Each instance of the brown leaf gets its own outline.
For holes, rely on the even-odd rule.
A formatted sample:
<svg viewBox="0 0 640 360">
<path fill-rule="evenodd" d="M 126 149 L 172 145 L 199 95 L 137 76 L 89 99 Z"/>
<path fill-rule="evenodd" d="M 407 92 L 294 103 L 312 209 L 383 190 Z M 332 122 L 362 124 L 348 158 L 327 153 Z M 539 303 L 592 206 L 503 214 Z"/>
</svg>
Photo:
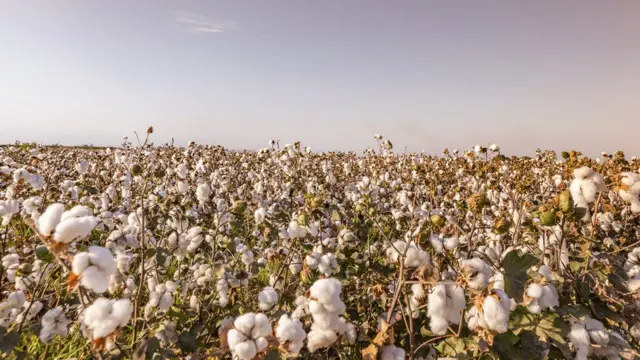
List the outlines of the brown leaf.
<svg viewBox="0 0 640 360">
<path fill-rule="evenodd" d="M 392 344 L 394 336 L 393 329 L 392 325 L 388 323 L 384 320 L 382 320 L 381 329 L 368 347 L 363 350 L 362 353 L 363 359 L 368 360 L 376 360 L 378 352 L 380 347 L 386 344 Z"/>
</svg>

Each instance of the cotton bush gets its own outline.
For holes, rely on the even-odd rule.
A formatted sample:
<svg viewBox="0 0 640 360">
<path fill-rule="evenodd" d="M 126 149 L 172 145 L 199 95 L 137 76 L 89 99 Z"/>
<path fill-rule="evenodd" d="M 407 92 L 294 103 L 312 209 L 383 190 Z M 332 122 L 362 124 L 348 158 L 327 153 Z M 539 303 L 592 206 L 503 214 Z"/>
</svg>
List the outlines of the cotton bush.
<svg viewBox="0 0 640 360">
<path fill-rule="evenodd" d="M 186 147 L 152 145 L 152 128 L 134 145 L 126 137 L 118 148 L 60 148 L 25 144 L 0 147 L 0 329 L 3 357 L 64 358 L 156 358 L 179 359 L 208 357 L 250 359 L 281 357 L 394 359 L 511 358 L 540 359 L 635 358 L 640 344 L 640 238 L 640 162 L 617 151 L 592 160 L 578 152 L 538 151 L 530 157 L 509 157 L 498 144 L 485 144 L 435 155 L 394 152 L 392 141 L 376 134 L 375 146 L 360 154 L 340 152 L 317 153 L 297 141 L 283 147 L 276 139 L 259 151 L 234 151 L 220 147 L 191 143 Z"/>
</svg>

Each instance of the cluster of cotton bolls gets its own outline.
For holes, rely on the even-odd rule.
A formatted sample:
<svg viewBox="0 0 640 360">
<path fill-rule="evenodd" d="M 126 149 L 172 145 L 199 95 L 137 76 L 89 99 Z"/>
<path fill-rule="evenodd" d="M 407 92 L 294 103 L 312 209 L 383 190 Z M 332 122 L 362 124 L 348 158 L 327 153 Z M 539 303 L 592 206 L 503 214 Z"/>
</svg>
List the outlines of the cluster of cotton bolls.
<svg viewBox="0 0 640 360">
<path fill-rule="evenodd" d="M 249 313 L 239 316 L 233 323 L 233 329 L 229 330 L 227 337 L 229 347 L 234 357 L 243 360 L 248 360 L 252 359 L 259 353 L 267 349 L 268 345 L 268 341 L 266 337 L 270 335 L 272 331 L 271 325 L 266 315 L 259 313 Z"/>
<path fill-rule="evenodd" d="M 321 246 L 315 248 L 313 252 L 305 257 L 305 263 L 310 269 L 315 270 L 317 269 L 318 271 L 326 276 L 330 276 L 334 270 L 338 267 L 337 259 L 333 253 L 322 254 Z"/>
<path fill-rule="evenodd" d="M 399 262 L 402 257 L 404 260 L 404 266 L 410 268 L 414 268 L 430 264 L 430 257 L 428 253 L 418 247 L 414 241 L 408 242 L 401 240 L 395 242 L 385 251 L 390 262 L 395 264 Z"/>
<path fill-rule="evenodd" d="M 553 284 L 553 278 L 547 265 L 542 265 L 538 271 L 538 273 L 542 275 L 542 279 L 540 283 L 534 282 L 528 285 L 525 293 L 529 300 L 527 307 L 530 312 L 534 314 L 538 314 L 547 309 L 553 309 L 559 305 L 559 299 L 557 290 Z"/>
<path fill-rule="evenodd" d="M 252 264 L 254 256 L 252 251 L 238 239 L 236 243 L 236 252 L 237 252 L 241 254 L 241 259 L 244 264 L 248 266 Z"/>
<path fill-rule="evenodd" d="M 341 316 L 345 311 L 345 304 L 341 299 L 342 285 L 337 279 L 331 278 L 317 280 L 310 289 L 310 299 L 308 303 L 308 311 L 311 315 L 313 319 L 311 330 L 307 335 L 308 340 L 307 347 L 312 353 L 321 348 L 329 347 L 337 341 L 339 336 L 345 335 L 348 343 L 354 343 L 357 337 L 357 333 L 354 325 L 348 322 Z"/>
<path fill-rule="evenodd" d="M 69 210 L 65 211 L 63 204 L 57 203 L 49 205 L 39 218 L 36 226 L 41 235 L 52 238 L 54 242 L 67 244 L 87 237 L 97 225 L 97 219 L 91 215 L 91 210 L 84 206 L 76 206 Z"/>
<path fill-rule="evenodd" d="M 152 314 L 153 309 L 157 307 L 159 311 L 164 312 L 168 311 L 174 303 L 174 294 L 177 290 L 178 286 L 175 282 L 170 280 L 160 284 L 154 284 L 155 280 L 152 277 L 148 282 L 149 288 L 153 289 L 149 295 L 149 300 L 145 308 L 145 317 L 149 318 Z"/>
<path fill-rule="evenodd" d="M 98 246 L 90 246 L 87 252 L 81 252 L 74 255 L 72 265 L 72 273 L 70 280 L 74 277 L 79 278 L 80 284 L 85 288 L 99 294 L 103 293 L 108 290 L 111 275 L 115 273 L 117 269 L 117 263 L 109 249 Z"/>
<path fill-rule="evenodd" d="M 574 170 L 574 178 L 571 183 L 569 189 L 574 202 L 577 207 L 586 209 L 585 219 L 589 219 L 589 204 L 595 202 L 598 194 L 606 190 L 606 186 L 603 177 L 598 173 L 587 167 L 582 167 Z"/>
<path fill-rule="evenodd" d="M 621 184 L 622 182 L 622 188 L 618 192 L 621 198 L 630 204 L 630 210 L 635 213 L 640 213 L 640 174 L 635 173 L 626 172 L 622 174 Z"/>
</svg>

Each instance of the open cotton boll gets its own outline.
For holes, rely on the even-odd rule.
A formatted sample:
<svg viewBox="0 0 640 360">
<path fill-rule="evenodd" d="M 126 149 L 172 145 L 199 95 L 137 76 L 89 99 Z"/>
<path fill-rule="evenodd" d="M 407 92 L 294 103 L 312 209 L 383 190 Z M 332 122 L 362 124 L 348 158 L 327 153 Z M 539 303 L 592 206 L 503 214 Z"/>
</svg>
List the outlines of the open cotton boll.
<svg viewBox="0 0 640 360">
<path fill-rule="evenodd" d="M 47 209 L 39 216 L 37 224 L 37 228 L 40 233 L 45 236 L 50 236 L 53 231 L 60 221 L 61 218 L 64 211 L 64 204 L 54 203 L 47 207 Z"/>
<path fill-rule="evenodd" d="M 397 347 L 393 345 L 388 345 L 383 347 L 381 352 L 380 359 L 383 360 L 404 360 L 405 358 L 405 350 L 401 348 Z"/>
<path fill-rule="evenodd" d="M 414 242 L 408 243 L 401 240 L 393 243 L 393 246 L 389 247 L 386 252 L 387 257 L 391 263 L 398 263 L 403 254 L 405 255 L 404 262 L 405 266 L 412 268 L 430 264 L 430 258 L 428 253 L 417 246 Z"/>
<path fill-rule="evenodd" d="M 287 350 L 293 353 L 299 353 L 304 345 L 304 341 L 306 337 L 306 334 L 304 330 L 303 325 L 299 320 L 290 318 L 287 314 L 283 314 L 280 318 L 277 324 L 276 332 L 275 334 L 281 344 L 288 343 Z"/>
<path fill-rule="evenodd" d="M 461 260 L 461 268 L 466 280 L 468 285 L 471 289 L 478 290 L 482 290 L 487 287 L 492 274 L 492 270 L 490 266 L 483 260 L 479 258 L 473 258 L 465 260 Z"/>
<path fill-rule="evenodd" d="M 586 318 L 584 322 L 585 328 L 589 334 L 592 341 L 597 344 L 603 346 L 608 344 L 610 340 L 610 337 L 608 332 L 604 326 L 603 323 L 599 321 L 592 318 Z"/>
<path fill-rule="evenodd" d="M 40 341 L 44 343 L 50 343 L 56 335 L 63 337 L 68 334 L 68 328 L 71 321 L 66 316 L 61 306 L 57 307 L 49 310 L 43 315 L 41 322 L 42 328 L 39 337 Z"/>
<path fill-rule="evenodd" d="M 586 360 L 590 352 L 591 345 L 589 333 L 588 333 L 583 324 L 577 323 L 573 323 L 570 331 L 568 335 L 568 338 L 576 349 L 576 360 Z"/>
<path fill-rule="evenodd" d="M 112 334 L 117 329 L 127 324 L 131 316 L 132 308 L 130 300 L 126 299 L 115 300 L 103 298 L 98 298 L 84 311 L 83 322 L 91 332 L 92 338 L 97 339 L 104 338 Z"/>
<path fill-rule="evenodd" d="M 338 336 L 336 332 L 330 329 L 325 329 L 320 327 L 315 323 L 311 325 L 311 331 L 307 335 L 307 347 L 310 352 L 313 353 L 321 348 L 325 348 L 330 346 L 336 342 Z"/>
<path fill-rule="evenodd" d="M 56 227 L 53 238 L 56 242 L 65 243 L 69 243 L 84 238 L 89 235 L 96 226 L 98 222 L 96 218 L 91 216 L 78 217 L 80 218 L 73 217 L 59 223 Z"/>
<path fill-rule="evenodd" d="M 254 212 L 254 217 L 256 225 L 257 224 L 261 224 L 266 219 L 267 211 L 263 208 L 261 207 Z"/>
<path fill-rule="evenodd" d="M 110 276 L 116 272 L 117 266 L 116 262 L 109 249 L 98 246 L 90 246 L 87 252 L 78 253 L 74 257 L 72 264 L 72 272 L 80 277 L 80 282 L 83 287 L 93 291 L 98 294 L 100 294 L 108 290 Z"/>
<path fill-rule="evenodd" d="M 327 276 L 331 275 L 331 274 L 335 268 L 336 269 L 338 265 L 334 254 L 332 253 L 329 253 L 322 255 L 318 264 L 318 270 L 322 273 Z"/>
<path fill-rule="evenodd" d="M 268 347 L 268 342 L 266 338 L 272 331 L 271 325 L 266 315 L 259 313 L 248 313 L 242 315 L 235 319 L 233 329 L 229 330 L 227 337 L 230 349 L 235 358 L 251 360 L 256 356 L 258 352 L 264 351 Z"/>
<path fill-rule="evenodd" d="M 259 293 L 258 297 L 259 305 L 260 309 L 265 311 L 270 309 L 278 303 L 279 295 L 273 287 L 266 287 Z"/>
<path fill-rule="evenodd" d="M 499 333 L 505 333 L 508 329 L 508 323 L 511 303 L 509 297 L 503 290 L 493 289 L 491 295 L 487 296 L 483 302 L 482 309 L 484 316 L 484 320 L 486 323 L 488 329 L 493 330 Z"/>
</svg>

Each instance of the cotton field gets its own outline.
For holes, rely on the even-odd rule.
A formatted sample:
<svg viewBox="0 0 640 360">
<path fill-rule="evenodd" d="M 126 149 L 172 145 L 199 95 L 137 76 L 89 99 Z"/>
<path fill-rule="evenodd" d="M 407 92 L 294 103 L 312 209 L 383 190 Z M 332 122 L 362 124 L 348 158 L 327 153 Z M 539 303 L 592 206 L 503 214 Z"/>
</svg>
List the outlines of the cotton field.
<svg viewBox="0 0 640 360">
<path fill-rule="evenodd" d="M 317 153 L 299 143 L 281 146 L 276 140 L 260 151 L 240 152 L 190 143 L 187 147 L 153 146 L 151 127 L 143 140 L 113 148 L 79 148 L 20 145 L 0 147 L 0 258 L 0 357 L 12 359 L 362 359 L 637 359 L 640 339 L 640 162 L 620 152 L 591 159 L 578 152 L 538 151 L 534 157 L 506 157 L 496 144 L 478 145 L 467 151 L 445 151 L 440 155 L 395 153 L 391 142 L 375 134 L 372 148 L 361 154 L 340 152 Z"/>
</svg>

